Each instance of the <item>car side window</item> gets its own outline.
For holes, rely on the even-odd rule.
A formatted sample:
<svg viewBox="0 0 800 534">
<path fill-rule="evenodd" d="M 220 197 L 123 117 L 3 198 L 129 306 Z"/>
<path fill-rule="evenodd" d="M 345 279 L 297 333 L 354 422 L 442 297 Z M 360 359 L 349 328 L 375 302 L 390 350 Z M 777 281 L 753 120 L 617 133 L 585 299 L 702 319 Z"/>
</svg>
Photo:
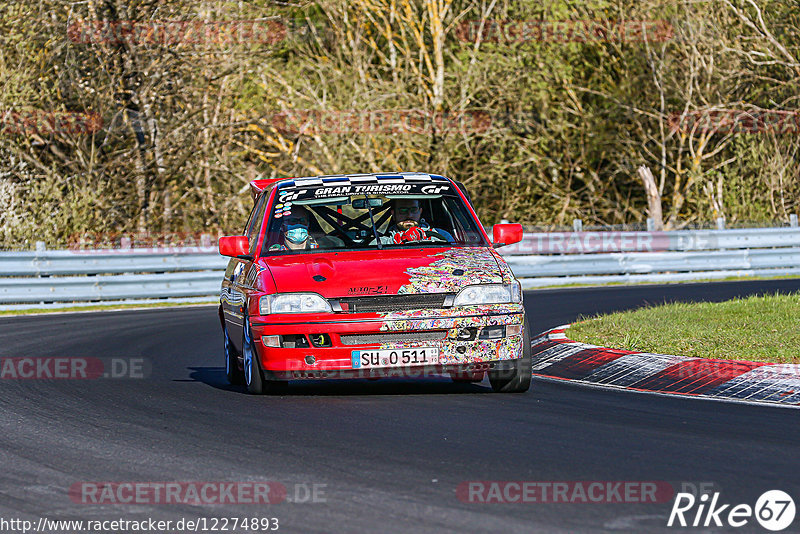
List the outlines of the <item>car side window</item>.
<svg viewBox="0 0 800 534">
<path fill-rule="evenodd" d="M 456 235 L 458 240 L 466 244 L 473 245 L 478 245 L 485 244 L 483 238 L 477 229 L 466 217 L 462 210 L 456 209 L 455 203 L 455 199 L 448 198 L 444 204 L 445 209 L 451 217 L 453 224 L 453 230 Z"/>
<path fill-rule="evenodd" d="M 254 203 L 254 204 L 249 214 L 245 225 L 241 235 L 249 235 L 254 219 L 254 215 L 258 207 L 258 203 Z"/>
<path fill-rule="evenodd" d="M 261 194 L 252 214 L 251 213 L 252 221 L 246 234 L 250 243 L 250 254 L 254 256 L 257 245 L 257 241 L 263 222 L 265 210 L 267 203 L 268 194 Z"/>
</svg>

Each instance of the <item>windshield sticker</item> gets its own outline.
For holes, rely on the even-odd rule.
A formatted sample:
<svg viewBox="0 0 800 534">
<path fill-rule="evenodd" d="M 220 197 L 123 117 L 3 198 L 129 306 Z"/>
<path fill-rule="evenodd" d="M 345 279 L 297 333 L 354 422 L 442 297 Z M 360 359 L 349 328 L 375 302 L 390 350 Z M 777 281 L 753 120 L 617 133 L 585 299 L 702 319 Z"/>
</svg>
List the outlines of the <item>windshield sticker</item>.
<svg viewBox="0 0 800 534">
<path fill-rule="evenodd" d="M 310 187 L 308 183 L 303 184 L 304 188 L 300 189 L 296 185 L 279 190 L 277 202 L 288 205 L 295 201 L 302 200 L 325 199 L 336 197 L 342 197 L 362 195 L 441 195 L 456 196 L 452 187 L 442 183 L 399 182 L 394 180 L 386 180 L 377 182 L 363 183 L 331 182 Z"/>
<path fill-rule="evenodd" d="M 367 185 L 345 185 L 325 187 L 320 187 L 315 190 L 314 196 L 318 198 L 353 195 L 372 194 L 376 195 L 399 194 L 403 194 L 410 193 L 414 184 L 369 184 Z"/>
<path fill-rule="evenodd" d="M 279 191 L 279 195 L 278 202 L 289 202 L 295 200 L 302 195 L 308 192 L 308 189 L 304 189 L 297 191 L 291 191 L 286 189 Z"/>
<path fill-rule="evenodd" d="M 421 194 L 439 194 L 445 191 L 449 190 L 449 186 L 445 185 L 427 185 L 420 188 Z"/>
</svg>

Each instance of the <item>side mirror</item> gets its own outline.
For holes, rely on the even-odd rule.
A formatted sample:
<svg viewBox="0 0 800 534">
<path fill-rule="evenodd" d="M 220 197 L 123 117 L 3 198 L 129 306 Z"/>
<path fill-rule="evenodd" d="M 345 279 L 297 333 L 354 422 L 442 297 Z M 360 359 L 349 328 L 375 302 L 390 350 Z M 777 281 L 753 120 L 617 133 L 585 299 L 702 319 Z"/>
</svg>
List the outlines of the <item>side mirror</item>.
<svg viewBox="0 0 800 534">
<path fill-rule="evenodd" d="M 250 250 L 249 239 L 245 236 L 226 236 L 219 238 L 219 252 L 222 256 L 235 257 L 241 259 L 252 260 L 252 257 L 249 252 Z"/>
<path fill-rule="evenodd" d="M 493 246 L 496 248 L 517 243 L 521 241 L 523 237 L 523 229 L 521 224 L 515 223 L 510 224 L 496 224 L 493 228 Z"/>
</svg>

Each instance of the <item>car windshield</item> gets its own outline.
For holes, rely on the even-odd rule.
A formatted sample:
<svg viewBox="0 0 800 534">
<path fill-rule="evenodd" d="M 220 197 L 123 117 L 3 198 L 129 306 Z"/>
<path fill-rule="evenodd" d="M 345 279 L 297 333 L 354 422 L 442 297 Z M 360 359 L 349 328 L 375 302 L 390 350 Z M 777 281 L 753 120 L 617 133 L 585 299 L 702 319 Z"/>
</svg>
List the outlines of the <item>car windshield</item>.
<svg viewBox="0 0 800 534">
<path fill-rule="evenodd" d="M 483 233 L 451 182 L 431 180 L 416 182 L 410 179 L 380 180 L 373 178 L 371 182 L 358 183 L 316 180 L 317 184 L 308 184 L 298 180 L 280 187 L 268 212 L 269 221 L 262 255 L 305 252 L 315 250 L 349 250 L 430 246 L 488 246 Z"/>
</svg>

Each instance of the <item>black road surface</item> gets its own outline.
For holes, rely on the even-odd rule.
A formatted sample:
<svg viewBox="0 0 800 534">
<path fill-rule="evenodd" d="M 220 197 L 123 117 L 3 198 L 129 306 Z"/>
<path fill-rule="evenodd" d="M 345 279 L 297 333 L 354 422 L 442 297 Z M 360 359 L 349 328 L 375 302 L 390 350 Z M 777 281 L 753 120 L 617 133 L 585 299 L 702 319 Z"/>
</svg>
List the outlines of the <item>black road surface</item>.
<svg viewBox="0 0 800 534">
<path fill-rule="evenodd" d="M 225 383 L 218 318 L 213 306 L 154 310 L 0 318 L 0 357 L 50 357 L 143 358 L 147 363 L 146 378 L 77 380 L 0 380 L 0 520 L 113 519 L 278 518 L 281 532 L 577 532 L 730 531 L 734 528 L 665 528 L 673 500 L 657 503 L 475 503 L 457 499 L 456 487 L 470 481 L 663 481 L 677 489 L 712 482 L 720 503 L 752 505 L 765 490 L 782 489 L 800 502 L 800 409 L 725 403 L 591 388 L 539 380 L 523 395 L 492 394 L 486 381 L 477 385 L 453 384 L 447 379 L 291 383 L 288 396 L 255 397 Z M 579 316 L 677 300 L 721 300 L 757 292 L 800 291 L 800 280 L 552 290 L 525 293 L 525 303 L 535 332 L 566 323 Z M 271 505 L 117 504 L 83 504 L 72 500 L 67 491 L 77 483 L 101 482 L 276 481 L 287 487 L 289 501 Z M 752 519 L 737 532 L 766 532 Z M 9 522 L 0 531 L 14 532 Z M 798 531 L 800 518 L 788 531 Z"/>
</svg>

